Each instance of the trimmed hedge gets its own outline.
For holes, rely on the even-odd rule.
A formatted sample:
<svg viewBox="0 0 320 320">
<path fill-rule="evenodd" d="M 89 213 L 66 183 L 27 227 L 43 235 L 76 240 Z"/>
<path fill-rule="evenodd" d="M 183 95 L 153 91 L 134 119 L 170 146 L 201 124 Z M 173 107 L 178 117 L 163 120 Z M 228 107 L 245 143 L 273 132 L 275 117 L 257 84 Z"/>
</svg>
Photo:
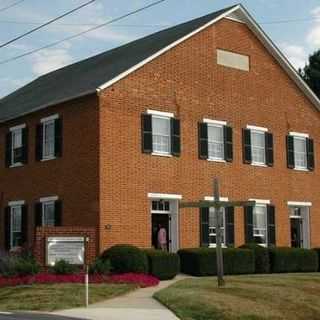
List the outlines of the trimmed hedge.
<svg viewBox="0 0 320 320">
<path fill-rule="evenodd" d="M 180 257 L 181 267 L 181 271 L 184 273 L 196 276 L 208 276 L 217 274 L 216 265 L 216 250 L 213 248 L 195 248 L 193 249 L 183 249 L 178 252 Z M 255 269 L 254 254 L 252 250 L 244 249 L 239 249 L 229 248 L 227 249 L 223 249 L 224 273 L 227 274 L 249 274 L 254 273 Z"/>
<path fill-rule="evenodd" d="M 104 251 L 101 257 L 104 260 L 110 260 L 112 269 L 112 272 L 120 274 L 123 273 L 147 273 L 148 269 L 148 261 L 145 252 L 134 246 L 130 245 L 116 245 Z"/>
<path fill-rule="evenodd" d="M 270 264 L 269 249 L 258 245 L 256 244 L 246 244 L 240 247 L 241 248 L 249 249 L 254 252 L 255 266 L 255 273 L 262 274 L 266 273 L 270 273 L 270 268 L 271 270 Z"/>
<path fill-rule="evenodd" d="M 281 247 L 277 248 L 273 248 L 269 249 L 270 262 L 271 268 L 271 273 L 279 273 L 302 272 L 314 272 L 318 271 L 319 264 L 317 252 L 314 250 L 305 249 L 297 248 L 292 248 Z"/>
<path fill-rule="evenodd" d="M 180 259 L 178 254 L 174 253 L 169 253 L 164 251 L 151 249 L 143 251 L 146 253 L 148 259 L 149 271 L 148 273 L 156 277 L 161 280 L 166 280 L 174 278 L 178 274 L 180 270 Z"/>
<path fill-rule="evenodd" d="M 318 270 L 320 273 L 320 248 L 314 248 L 313 250 L 317 253 L 318 259 Z"/>
</svg>

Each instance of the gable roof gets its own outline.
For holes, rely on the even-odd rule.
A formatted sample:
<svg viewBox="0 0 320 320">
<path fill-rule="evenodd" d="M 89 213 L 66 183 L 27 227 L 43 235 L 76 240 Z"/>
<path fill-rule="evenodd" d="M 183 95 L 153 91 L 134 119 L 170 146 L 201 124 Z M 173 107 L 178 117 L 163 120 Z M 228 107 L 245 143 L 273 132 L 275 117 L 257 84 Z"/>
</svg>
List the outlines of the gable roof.
<svg viewBox="0 0 320 320">
<path fill-rule="evenodd" d="M 249 27 L 263 43 L 267 49 L 278 61 L 296 83 L 320 111 L 320 102 L 291 65 L 261 29 L 245 9 L 240 5 L 236 5 L 178 25 L 161 31 L 73 64 L 49 73 L 40 77 L 23 87 L 19 89 L 0 100 L 0 123 L 50 106 L 102 90 L 108 87 L 155 58 L 209 26 L 225 17 L 246 23 Z"/>
</svg>

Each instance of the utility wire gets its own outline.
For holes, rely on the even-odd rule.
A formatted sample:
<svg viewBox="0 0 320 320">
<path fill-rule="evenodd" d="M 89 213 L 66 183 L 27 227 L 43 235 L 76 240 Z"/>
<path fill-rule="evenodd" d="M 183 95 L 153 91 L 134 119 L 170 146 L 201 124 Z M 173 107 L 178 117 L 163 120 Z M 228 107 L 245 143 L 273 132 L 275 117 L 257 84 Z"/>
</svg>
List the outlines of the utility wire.
<svg viewBox="0 0 320 320">
<path fill-rule="evenodd" d="M 87 6 L 92 3 L 96 1 L 97 0 L 91 0 L 87 2 L 65 13 L 59 16 L 44 23 L 39 26 L 28 31 L 2 44 L 0 44 L 0 48 L 2 48 L 24 37 L 52 23 L 81 9 L 82 8 Z"/>
<path fill-rule="evenodd" d="M 16 2 L 12 4 L 2 8 L 0 8 L 0 12 L 2 12 L 13 7 L 18 5 L 24 1 L 26 0 L 19 0 L 21 1 L 16 1 Z"/>
<path fill-rule="evenodd" d="M 71 40 L 89 32 L 96 30 L 110 24 L 123 19 L 127 17 L 135 14 L 157 5 L 168 0 L 159 0 L 133 11 L 118 17 L 110 20 L 106 22 L 76 34 L 57 41 L 36 49 L 28 51 L 23 54 L 19 55 L 0 61 L 0 65 L 23 58 L 23 57 L 31 55 L 40 51 L 57 45 L 63 42 Z"/>
</svg>

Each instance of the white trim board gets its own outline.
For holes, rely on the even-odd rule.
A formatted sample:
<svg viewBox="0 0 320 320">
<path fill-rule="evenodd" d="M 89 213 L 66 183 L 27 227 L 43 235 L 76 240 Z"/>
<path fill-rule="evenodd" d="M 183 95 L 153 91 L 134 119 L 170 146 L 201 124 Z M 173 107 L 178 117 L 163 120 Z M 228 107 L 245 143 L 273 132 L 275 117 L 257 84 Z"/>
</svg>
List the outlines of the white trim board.
<svg viewBox="0 0 320 320">
<path fill-rule="evenodd" d="M 206 201 L 214 201 L 214 197 L 212 196 L 205 196 L 204 199 Z M 229 201 L 229 198 L 227 197 L 220 197 L 219 200 L 222 201 Z"/>
<path fill-rule="evenodd" d="M 248 201 L 255 201 L 257 205 L 262 204 L 271 204 L 271 201 L 269 200 L 262 199 L 258 199 L 250 198 L 252 199 L 248 199 Z"/>
<path fill-rule="evenodd" d="M 42 203 L 44 202 L 55 201 L 59 200 L 58 199 L 58 196 L 51 196 L 49 197 L 43 197 L 38 200 Z"/>
<path fill-rule="evenodd" d="M 174 199 L 172 200 L 176 199 L 178 200 L 182 199 L 182 195 L 172 194 L 155 193 L 148 193 L 148 198 L 153 199 Z"/>
<path fill-rule="evenodd" d="M 174 117 L 174 113 L 166 112 L 159 111 L 155 110 L 148 109 L 147 111 L 147 115 L 148 114 L 156 116 L 164 117 L 168 118 L 172 118 Z"/>
<path fill-rule="evenodd" d="M 299 137 L 309 138 L 309 134 L 296 132 L 289 132 L 289 134 L 290 136 Z"/>
<path fill-rule="evenodd" d="M 289 206 L 293 206 L 310 207 L 312 206 L 312 202 L 306 202 L 292 201 L 288 201 L 287 204 Z"/>
<path fill-rule="evenodd" d="M 51 115 L 47 117 L 41 119 L 40 122 L 43 123 L 48 121 L 55 120 L 59 118 L 59 114 L 55 114 Z"/>
<path fill-rule="evenodd" d="M 11 132 L 22 129 L 26 128 L 26 124 L 24 124 L 26 123 L 22 124 L 12 127 L 9 128 L 10 133 Z"/>
<path fill-rule="evenodd" d="M 227 125 L 227 122 L 226 121 L 214 120 L 206 118 L 204 118 L 203 121 L 204 123 L 216 125 L 223 126 Z"/>
<path fill-rule="evenodd" d="M 25 203 L 25 201 L 23 200 L 18 200 L 16 201 L 10 201 L 8 202 L 8 206 L 17 206 L 24 205 Z"/>
<path fill-rule="evenodd" d="M 246 128 L 252 130 L 259 131 L 268 132 L 268 129 L 264 127 L 262 127 L 251 125 L 247 125 Z"/>
</svg>

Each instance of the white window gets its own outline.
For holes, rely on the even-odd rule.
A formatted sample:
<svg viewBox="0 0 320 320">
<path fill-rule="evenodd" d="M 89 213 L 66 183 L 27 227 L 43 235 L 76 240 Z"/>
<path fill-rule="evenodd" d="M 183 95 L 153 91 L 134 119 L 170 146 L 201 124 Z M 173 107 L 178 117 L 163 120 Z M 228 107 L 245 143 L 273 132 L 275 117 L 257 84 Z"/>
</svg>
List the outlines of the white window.
<svg viewBox="0 0 320 320">
<path fill-rule="evenodd" d="M 218 125 L 208 124 L 208 155 L 209 159 L 216 160 L 224 160 L 224 136 L 223 127 L 222 125 Z"/>
<path fill-rule="evenodd" d="M 161 213 L 170 212 L 170 202 L 167 200 L 153 200 L 152 203 L 152 212 L 155 213 L 159 212 Z"/>
<path fill-rule="evenodd" d="M 55 226 L 55 201 L 48 201 L 46 202 L 42 202 L 42 226 Z"/>
<path fill-rule="evenodd" d="M 306 137 L 294 136 L 294 158 L 295 168 L 300 169 L 307 169 L 307 156 L 306 141 Z"/>
<path fill-rule="evenodd" d="M 50 119 L 43 122 L 43 159 L 49 159 L 54 158 L 55 154 L 55 121 L 54 119 Z"/>
<path fill-rule="evenodd" d="M 267 205 L 257 204 L 253 209 L 253 235 L 255 243 L 259 244 L 263 246 L 267 246 L 268 241 L 267 236 Z"/>
<path fill-rule="evenodd" d="M 209 211 L 209 246 L 211 247 L 215 247 L 216 245 L 216 236 L 217 238 L 216 231 L 216 224 L 217 226 L 216 216 L 214 208 L 210 208 Z M 225 246 L 225 212 L 224 208 L 221 208 L 220 217 L 221 240 L 221 244 Z"/>
<path fill-rule="evenodd" d="M 22 129 L 20 128 L 11 131 L 12 138 L 11 151 L 11 165 L 18 164 L 22 163 L 21 162 L 23 150 L 22 139 Z"/>
<path fill-rule="evenodd" d="M 152 115 L 152 131 L 153 151 L 154 153 L 165 154 L 170 154 L 171 152 L 171 141 L 170 136 L 171 132 L 170 125 L 170 119 L 169 117 L 165 117 Z"/>
<path fill-rule="evenodd" d="M 265 132 L 256 130 L 251 130 L 251 141 L 252 159 L 252 163 L 255 164 L 264 164 L 266 163 L 265 154 Z"/>
<path fill-rule="evenodd" d="M 22 239 L 22 206 L 20 205 L 15 205 L 10 207 L 10 227 L 11 225 L 10 232 L 10 247 L 13 248 L 21 245 Z"/>
</svg>

